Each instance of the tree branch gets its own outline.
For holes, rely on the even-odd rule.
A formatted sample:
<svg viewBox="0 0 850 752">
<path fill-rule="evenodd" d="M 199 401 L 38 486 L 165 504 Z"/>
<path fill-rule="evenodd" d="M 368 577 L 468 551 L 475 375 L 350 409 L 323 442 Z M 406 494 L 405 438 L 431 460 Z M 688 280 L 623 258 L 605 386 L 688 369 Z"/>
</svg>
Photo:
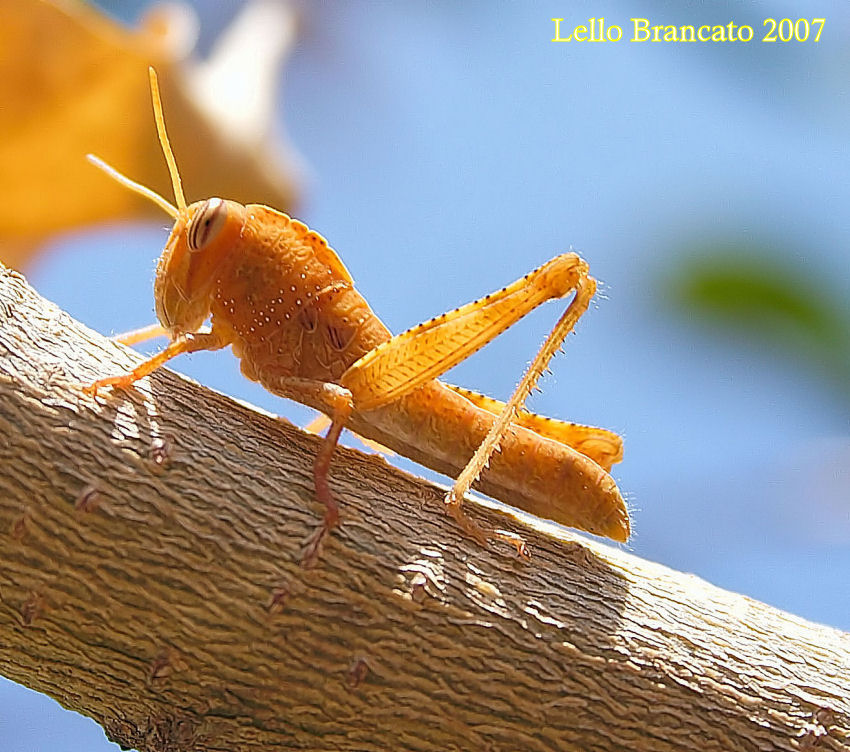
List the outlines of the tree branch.
<svg viewBox="0 0 850 752">
<path fill-rule="evenodd" d="M 482 507 L 473 511 L 493 524 L 520 528 L 535 554 L 530 564 L 469 542 L 442 513 L 441 490 L 356 451 L 339 450 L 330 477 L 344 516 L 314 570 L 298 566 L 303 545 L 323 513 L 313 498 L 311 466 L 317 439 L 163 370 L 130 391 L 87 398 L 77 385 L 129 368 L 139 357 L 82 327 L 30 290 L 18 274 L 0 271 L 0 673 L 101 722 L 111 740 L 143 752 L 270 749 L 413 750 L 848 750 L 850 738 L 850 635 L 815 625 L 606 546 L 545 525 L 536 530 Z"/>
</svg>

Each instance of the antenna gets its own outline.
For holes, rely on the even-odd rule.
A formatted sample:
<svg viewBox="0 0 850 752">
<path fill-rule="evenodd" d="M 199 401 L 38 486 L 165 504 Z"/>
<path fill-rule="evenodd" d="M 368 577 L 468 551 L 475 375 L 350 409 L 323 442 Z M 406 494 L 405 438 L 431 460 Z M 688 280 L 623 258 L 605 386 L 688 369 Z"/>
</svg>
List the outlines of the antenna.
<svg viewBox="0 0 850 752">
<path fill-rule="evenodd" d="M 112 178 L 132 191 L 139 194 L 155 203 L 173 218 L 176 219 L 179 215 L 178 209 L 161 196 L 151 189 L 136 182 L 121 173 L 93 154 L 86 154 L 88 161 L 103 171 Z"/>
<path fill-rule="evenodd" d="M 181 212 L 187 208 L 179 173 L 166 131 L 159 87 L 156 73 L 152 65 L 149 69 L 150 85 L 156 126 L 160 144 L 167 163 L 177 205 L 176 207 L 160 195 L 151 189 L 132 180 L 93 154 L 87 154 L 88 161 L 103 171 L 119 183 L 156 204 L 176 220 Z"/>
<path fill-rule="evenodd" d="M 149 72 L 151 93 L 158 136 L 168 167 L 172 182 L 175 199 L 179 210 L 185 210 L 187 207 L 177 166 L 166 131 L 158 81 L 155 69 L 151 66 Z"/>
</svg>

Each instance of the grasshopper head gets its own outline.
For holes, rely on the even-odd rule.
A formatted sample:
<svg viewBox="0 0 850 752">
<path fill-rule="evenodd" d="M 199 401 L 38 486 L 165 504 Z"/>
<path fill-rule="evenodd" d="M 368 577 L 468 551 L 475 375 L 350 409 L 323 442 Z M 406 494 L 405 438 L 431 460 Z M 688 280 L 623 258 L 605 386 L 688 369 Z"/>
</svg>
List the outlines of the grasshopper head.
<svg viewBox="0 0 850 752">
<path fill-rule="evenodd" d="M 164 250 L 158 262 L 154 289 L 157 315 L 161 324 L 174 335 L 197 330 L 209 313 L 212 293 L 217 271 L 230 250 L 238 243 L 247 215 L 245 207 L 239 203 L 218 198 L 211 198 L 203 201 L 196 202 L 179 211 Z"/>
<path fill-rule="evenodd" d="M 89 160 L 120 183 L 152 201 L 174 218 L 175 223 L 158 263 L 154 288 L 157 316 L 173 338 L 180 334 L 197 331 L 209 313 L 213 286 L 218 268 L 230 249 L 238 242 L 247 216 L 247 208 L 236 202 L 213 198 L 187 205 L 185 199 L 179 174 L 166 132 L 158 83 L 154 68 L 149 68 L 150 86 L 158 135 L 172 181 L 176 206 L 152 190 L 133 181 L 92 155 L 88 155 Z"/>
</svg>

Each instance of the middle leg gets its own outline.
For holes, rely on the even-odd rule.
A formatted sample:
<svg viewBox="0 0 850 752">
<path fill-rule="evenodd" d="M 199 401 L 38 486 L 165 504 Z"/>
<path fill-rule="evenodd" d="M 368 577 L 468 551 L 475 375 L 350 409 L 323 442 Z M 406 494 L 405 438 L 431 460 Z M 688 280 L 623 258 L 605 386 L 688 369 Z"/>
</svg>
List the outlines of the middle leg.
<svg viewBox="0 0 850 752">
<path fill-rule="evenodd" d="M 274 383 L 264 382 L 264 386 L 275 393 L 293 400 L 316 407 L 330 416 L 330 426 L 314 461 L 313 473 L 316 499 L 326 507 L 323 521 L 308 541 L 301 562 L 304 567 L 311 567 L 317 562 L 324 540 L 328 534 L 339 522 L 339 505 L 331 493 L 328 479 L 331 461 L 341 433 L 353 409 L 353 401 L 351 392 L 337 384 L 293 377 L 281 377 Z"/>
</svg>

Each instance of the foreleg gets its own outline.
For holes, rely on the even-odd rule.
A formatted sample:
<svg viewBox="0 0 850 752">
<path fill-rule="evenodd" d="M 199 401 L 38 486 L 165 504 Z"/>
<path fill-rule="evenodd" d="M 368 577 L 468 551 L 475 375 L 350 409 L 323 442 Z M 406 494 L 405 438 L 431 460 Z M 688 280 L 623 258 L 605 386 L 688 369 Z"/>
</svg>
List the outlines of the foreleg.
<svg viewBox="0 0 850 752">
<path fill-rule="evenodd" d="M 158 323 L 156 323 L 111 337 L 114 341 L 130 346 L 160 336 L 169 336 L 168 330 L 163 327 Z"/>
<path fill-rule="evenodd" d="M 177 337 L 163 350 L 142 363 L 128 373 L 118 376 L 100 379 L 85 387 L 82 391 L 93 396 L 103 387 L 126 388 L 153 372 L 169 360 L 181 354 L 207 350 L 217 350 L 230 343 L 221 337 L 215 331 L 192 334 L 188 333 Z"/>
</svg>

